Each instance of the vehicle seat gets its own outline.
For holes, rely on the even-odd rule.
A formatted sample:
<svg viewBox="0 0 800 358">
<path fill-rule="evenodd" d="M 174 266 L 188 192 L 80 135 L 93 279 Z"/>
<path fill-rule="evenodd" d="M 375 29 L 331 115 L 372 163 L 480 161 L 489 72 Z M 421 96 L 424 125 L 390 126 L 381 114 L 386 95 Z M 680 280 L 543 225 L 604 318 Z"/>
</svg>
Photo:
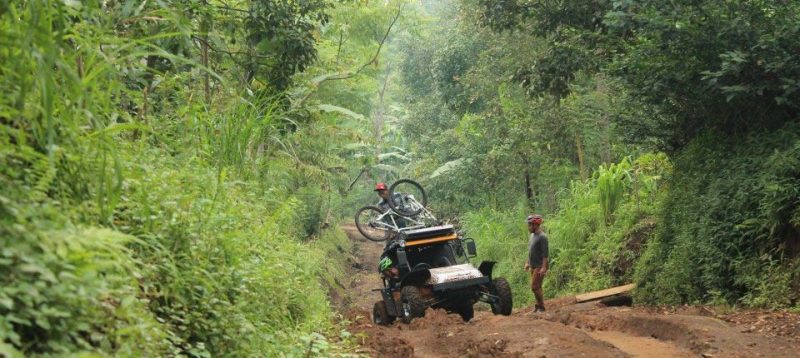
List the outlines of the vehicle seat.
<svg viewBox="0 0 800 358">
<path fill-rule="evenodd" d="M 445 267 L 451 266 L 452 264 L 450 260 L 446 257 L 439 257 L 434 261 L 433 266 L 434 268 Z"/>
</svg>

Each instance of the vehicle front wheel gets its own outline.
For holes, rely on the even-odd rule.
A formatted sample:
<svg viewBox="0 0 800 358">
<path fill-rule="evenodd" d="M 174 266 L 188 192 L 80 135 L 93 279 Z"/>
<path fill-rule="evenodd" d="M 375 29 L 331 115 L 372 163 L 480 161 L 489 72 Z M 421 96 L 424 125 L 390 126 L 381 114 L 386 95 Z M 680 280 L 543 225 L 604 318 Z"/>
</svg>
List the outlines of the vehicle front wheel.
<svg viewBox="0 0 800 358">
<path fill-rule="evenodd" d="M 408 324 L 415 318 L 424 316 L 426 305 L 422 297 L 421 296 L 418 288 L 414 286 L 404 286 L 401 290 L 401 318 L 404 323 Z"/>
<path fill-rule="evenodd" d="M 453 309 L 453 312 L 458 313 L 462 318 L 465 322 L 467 322 L 471 320 L 474 316 L 474 308 L 472 304 L 464 304 Z"/>
<path fill-rule="evenodd" d="M 511 287 L 505 278 L 497 278 L 492 281 L 492 294 L 498 297 L 498 302 L 491 304 L 491 307 L 493 314 L 498 314 L 507 316 L 511 314 L 513 305 Z"/>
</svg>

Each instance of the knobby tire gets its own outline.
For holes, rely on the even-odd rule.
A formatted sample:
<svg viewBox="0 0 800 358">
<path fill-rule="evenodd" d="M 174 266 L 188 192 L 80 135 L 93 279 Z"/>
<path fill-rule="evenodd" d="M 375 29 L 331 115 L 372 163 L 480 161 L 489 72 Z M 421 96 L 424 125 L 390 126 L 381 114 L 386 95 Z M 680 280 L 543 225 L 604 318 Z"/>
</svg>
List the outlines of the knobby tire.
<svg viewBox="0 0 800 358">
<path fill-rule="evenodd" d="M 422 212 L 423 208 L 427 206 L 427 196 L 425 191 L 420 184 L 412 180 L 408 179 L 402 179 L 393 183 L 389 188 L 389 197 L 388 204 L 394 211 L 400 215 L 410 217 L 418 214 Z M 423 206 L 414 211 L 406 211 L 402 209 L 401 205 L 394 202 L 394 197 L 395 189 L 399 185 L 405 183 L 410 184 L 418 189 L 422 196 L 421 200 L 417 200 Z"/>
<path fill-rule="evenodd" d="M 362 212 L 367 211 L 374 211 L 379 214 L 383 214 L 383 211 L 379 207 L 375 206 L 365 206 L 358 210 L 355 215 L 355 223 L 358 231 L 366 238 L 372 241 L 379 242 L 387 240 L 391 235 L 388 230 L 377 229 L 380 233 L 380 237 L 373 232 L 368 231 L 370 228 L 367 223 L 361 223 L 359 219 L 360 219 Z"/>
</svg>

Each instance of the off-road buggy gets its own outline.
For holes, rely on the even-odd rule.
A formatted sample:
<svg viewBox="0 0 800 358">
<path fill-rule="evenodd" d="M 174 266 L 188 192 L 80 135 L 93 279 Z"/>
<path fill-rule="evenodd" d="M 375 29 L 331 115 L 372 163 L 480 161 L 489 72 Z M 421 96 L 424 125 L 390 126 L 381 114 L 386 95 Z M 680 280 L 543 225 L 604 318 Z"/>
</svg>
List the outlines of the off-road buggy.
<svg viewBox="0 0 800 358">
<path fill-rule="evenodd" d="M 467 322 L 474 316 L 474 304 L 479 301 L 488 302 L 494 314 L 510 315 L 512 310 L 512 294 L 508 282 L 503 278 L 492 278 L 492 272 L 495 262 L 485 260 L 476 269 L 468 260 L 476 255 L 476 246 L 474 240 L 460 236 L 450 224 L 401 232 L 399 236 L 388 244 L 383 253 L 391 259 L 396 268 L 393 275 L 382 274 L 383 280 L 383 288 L 377 289 L 383 298 L 374 304 L 373 313 L 373 321 L 380 325 L 389 325 L 399 317 L 404 323 L 410 323 L 414 317 L 422 317 L 428 307 L 445 310 L 459 314 Z"/>
</svg>

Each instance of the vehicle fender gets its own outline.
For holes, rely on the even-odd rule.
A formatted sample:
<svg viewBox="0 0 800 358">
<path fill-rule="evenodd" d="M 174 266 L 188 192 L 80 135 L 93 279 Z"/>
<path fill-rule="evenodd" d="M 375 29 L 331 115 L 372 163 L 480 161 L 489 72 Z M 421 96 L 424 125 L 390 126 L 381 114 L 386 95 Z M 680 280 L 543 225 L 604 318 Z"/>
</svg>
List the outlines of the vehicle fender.
<svg viewBox="0 0 800 358">
<path fill-rule="evenodd" d="M 496 263 L 495 261 L 482 261 L 479 266 L 478 269 L 483 275 L 484 276 L 489 277 L 491 280 L 493 268 Z"/>
</svg>

